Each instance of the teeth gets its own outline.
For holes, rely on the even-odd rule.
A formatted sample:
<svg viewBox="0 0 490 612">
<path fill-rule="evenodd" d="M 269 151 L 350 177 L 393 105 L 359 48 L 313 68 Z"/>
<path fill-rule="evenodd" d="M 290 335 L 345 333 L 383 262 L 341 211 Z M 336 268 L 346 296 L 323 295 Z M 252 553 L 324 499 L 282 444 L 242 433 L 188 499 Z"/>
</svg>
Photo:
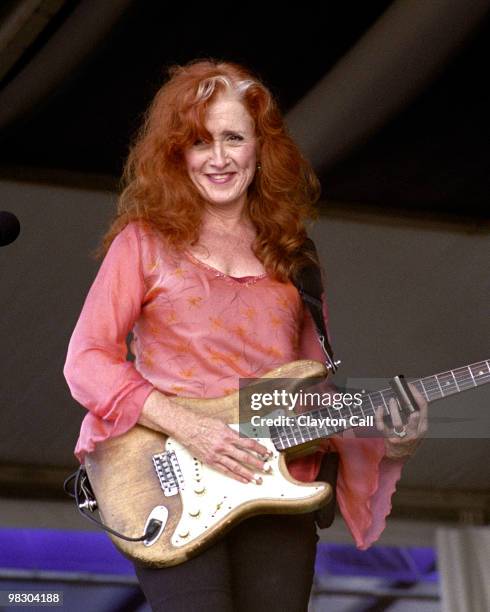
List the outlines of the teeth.
<svg viewBox="0 0 490 612">
<path fill-rule="evenodd" d="M 218 175 L 216 174 L 210 175 L 211 176 L 214 178 L 220 179 L 225 178 L 229 176 L 229 173 L 225 174 Z"/>
</svg>

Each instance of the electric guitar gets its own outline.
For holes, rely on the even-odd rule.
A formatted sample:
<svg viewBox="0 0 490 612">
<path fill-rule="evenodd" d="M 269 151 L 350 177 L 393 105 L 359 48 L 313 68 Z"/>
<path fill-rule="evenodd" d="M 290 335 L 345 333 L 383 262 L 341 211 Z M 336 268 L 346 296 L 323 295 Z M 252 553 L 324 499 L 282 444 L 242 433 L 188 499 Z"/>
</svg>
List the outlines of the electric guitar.
<svg viewBox="0 0 490 612">
<path fill-rule="evenodd" d="M 241 483 L 216 471 L 195 458 L 177 441 L 158 432 L 136 425 L 124 435 L 103 441 L 85 458 L 85 467 L 102 522 L 113 530 L 133 538 L 146 535 L 143 541 L 127 541 L 110 533 L 111 539 L 121 552 L 134 561 L 156 567 L 176 565 L 199 553 L 237 523 L 250 516 L 265 513 L 301 513 L 313 511 L 329 500 L 332 494 L 330 485 L 322 482 L 303 483 L 292 478 L 287 469 L 286 458 L 315 450 L 321 440 L 350 427 L 354 416 L 358 424 L 371 424 L 375 411 L 381 406 L 388 415 L 388 401 L 395 395 L 391 388 L 362 394 L 362 404 L 334 410 L 328 407 L 309 412 L 311 425 L 297 425 L 289 419 L 286 425 L 271 425 L 267 436 L 263 436 L 263 429 L 251 434 L 273 454 L 268 461 L 269 470 L 262 474 L 262 483 Z M 490 382 L 490 360 L 480 362 L 423 378 L 412 382 L 428 402 Z M 237 429 L 239 420 L 239 391 L 233 394 L 216 399 L 172 398 L 176 402 L 198 412 L 217 418 Z M 266 374 L 263 379 L 299 379 L 320 378 L 326 375 L 325 367 L 317 361 L 300 360 L 285 365 Z"/>
</svg>

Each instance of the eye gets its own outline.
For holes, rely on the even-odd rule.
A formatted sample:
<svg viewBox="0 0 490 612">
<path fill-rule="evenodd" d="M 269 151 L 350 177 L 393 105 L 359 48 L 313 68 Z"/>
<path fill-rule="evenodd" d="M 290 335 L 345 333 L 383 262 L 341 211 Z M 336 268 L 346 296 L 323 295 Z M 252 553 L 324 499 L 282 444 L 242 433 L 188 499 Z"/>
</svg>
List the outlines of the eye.
<svg viewBox="0 0 490 612">
<path fill-rule="evenodd" d="M 236 142 L 238 141 L 242 141 L 243 139 L 244 138 L 240 135 L 236 134 L 230 134 L 228 137 L 228 139 Z"/>
<path fill-rule="evenodd" d="M 196 139 L 193 144 L 192 146 L 195 148 L 203 148 L 207 146 L 208 144 L 208 142 L 204 140 L 200 139 Z"/>
</svg>

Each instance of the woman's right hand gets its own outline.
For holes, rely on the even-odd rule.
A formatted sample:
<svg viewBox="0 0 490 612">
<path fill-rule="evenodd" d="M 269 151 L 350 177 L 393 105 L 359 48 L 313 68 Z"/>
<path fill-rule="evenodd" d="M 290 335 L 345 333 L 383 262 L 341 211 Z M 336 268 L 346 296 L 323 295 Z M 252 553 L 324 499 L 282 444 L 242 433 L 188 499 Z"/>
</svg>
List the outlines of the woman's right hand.
<svg viewBox="0 0 490 612">
<path fill-rule="evenodd" d="M 138 422 L 142 425 L 171 436 L 181 443 L 194 456 L 210 467 L 234 479 L 244 483 L 253 482 L 260 484 L 266 461 L 270 454 L 269 450 L 257 441 L 250 438 L 242 437 L 233 429 L 218 419 L 195 413 L 191 410 L 180 405 L 155 389 L 147 398 Z"/>
<path fill-rule="evenodd" d="M 189 452 L 209 466 L 232 478 L 245 483 L 253 481 L 259 484 L 261 480 L 261 475 L 264 471 L 265 460 L 269 457 L 269 450 L 264 446 L 251 438 L 241 437 L 237 432 L 221 421 L 215 418 L 198 415 L 193 413 L 184 431 L 177 432 L 173 435 L 187 448 Z"/>
</svg>

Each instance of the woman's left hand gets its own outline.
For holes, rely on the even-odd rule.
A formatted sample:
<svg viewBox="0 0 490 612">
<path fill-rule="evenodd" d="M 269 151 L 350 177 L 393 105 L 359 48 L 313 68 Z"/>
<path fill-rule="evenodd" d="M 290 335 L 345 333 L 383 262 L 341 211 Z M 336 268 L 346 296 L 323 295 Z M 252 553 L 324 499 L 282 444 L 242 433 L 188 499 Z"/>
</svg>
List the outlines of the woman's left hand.
<svg viewBox="0 0 490 612">
<path fill-rule="evenodd" d="M 392 423 L 392 427 L 386 426 L 383 419 L 384 413 L 384 408 L 379 408 L 376 412 L 376 425 L 377 429 L 385 434 L 385 440 L 386 456 L 391 459 L 402 459 L 407 458 L 413 454 L 427 431 L 428 423 L 428 419 L 427 402 L 412 384 L 409 383 L 409 387 L 418 406 L 419 410 L 410 415 L 408 420 L 404 425 L 395 399 L 390 400 L 389 405 Z M 401 432 L 406 432 L 403 436 L 395 435 L 394 430 Z"/>
</svg>

